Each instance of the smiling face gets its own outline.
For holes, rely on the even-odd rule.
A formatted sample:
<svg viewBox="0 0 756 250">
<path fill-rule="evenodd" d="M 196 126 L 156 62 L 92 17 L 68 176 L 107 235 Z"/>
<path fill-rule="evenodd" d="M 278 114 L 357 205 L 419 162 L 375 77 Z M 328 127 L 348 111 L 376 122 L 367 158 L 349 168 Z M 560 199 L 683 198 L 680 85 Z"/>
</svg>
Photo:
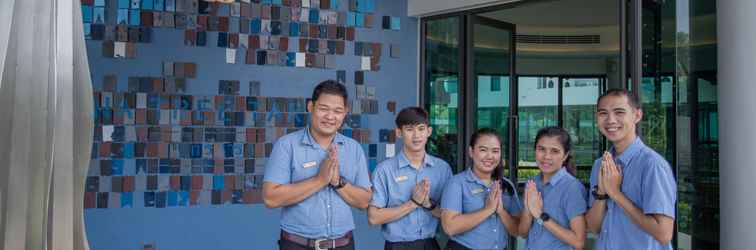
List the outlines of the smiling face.
<svg viewBox="0 0 756 250">
<path fill-rule="evenodd" d="M 631 144 L 636 136 L 636 129 L 637 123 L 642 119 L 642 110 L 634 108 L 630 105 L 626 96 L 609 95 L 604 97 L 599 101 L 597 111 L 597 121 L 600 132 L 610 141 L 614 144 L 627 145 Z"/>
<path fill-rule="evenodd" d="M 414 125 L 405 125 L 400 128 L 396 128 L 396 136 L 402 139 L 402 144 L 404 149 L 410 152 L 417 152 L 424 151 L 428 139 L 432 133 L 432 128 L 425 124 L 418 124 Z"/>
<path fill-rule="evenodd" d="M 536 144 L 535 149 L 536 162 L 540 170 L 546 175 L 552 174 L 558 171 L 563 165 L 570 152 L 566 152 L 558 137 L 552 136 L 545 136 L 540 138 Z"/>
<path fill-rule="evenodd" d="M 481 135 L 477 140 L 473 146 L 469 147 L 469 154 L 473 161 L 473 168 L 479 172 L 487 175 L 493 172 L 499 164 L 501 160 L 501 143 L 497 137 L 492 135 Z"/>
<path fill-rule="evenodd" d="M 347 109 L 345 105 L 345 101 L 343 97 L 338 95 L 324 93 L 320 95 L 317 100 L 308 103 L 308 109 L 311 114 L 311 127 L 314 133 L 325 136 L 330 136 L 335 134 L 341 126 L 347 113 Z"/>
</svg>

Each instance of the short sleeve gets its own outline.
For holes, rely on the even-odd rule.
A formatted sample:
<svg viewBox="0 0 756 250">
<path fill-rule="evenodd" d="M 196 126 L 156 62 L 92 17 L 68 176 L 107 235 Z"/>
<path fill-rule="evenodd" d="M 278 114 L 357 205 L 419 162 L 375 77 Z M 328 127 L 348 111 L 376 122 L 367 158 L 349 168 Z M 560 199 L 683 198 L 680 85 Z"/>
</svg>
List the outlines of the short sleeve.
<svg viewBox="0 0 756 250">
<path fill-rule="evenodd" d="M 441 208 L 447 210 L 459 212 L 461 213 L 463 209 L 462 203 L 463 191 L 462 184 L 452 179 L 448 181 L 443 193 L 441 203 Z"/>
<path fill-rule="evenodd" d="M 651 163 L 643 177 L 642 194 L 642 209 L 645 214 L 660 214 L 675 218 L 676 185 L 669 166 L 664 160 L 659 160 L 654 163 Z"/>
<path fill-rule="evenodd" d="M 269 158 L 266 163 L 265 171 L 263 180 L 266 182 L 271 182 L 279 184 L 287 184 L 291 183 L 291 172 L 292 158 L 291 145 L 285 140 L 279 139 L 275 144 Z"/>
<path fill-rule="evenodd" d="M 598 176 L 600 165 L 601 160 L 597 159 L 594 163 L 592 169 L 589 184 L 590 182 L 590 188 L 591 188 L 598 185 Z M 593 195 L 588 195 L 588 202 L 587 207 L 591 207 L 595 200 L 595 196 L 594 198 Z"/>
<path fill-rule="evenodd" d="M 364 150 L 360 146 L 355 146 L 356 162 L 357 174 L 353 183 L 355 185 L 364 188 L 369 188 L 372 186 L 369 175 L 368 170 L 367 162 Z"/>
<path fill-rule="evenodd" d="M 387 196 L 388 190 L 386 184 L 386 175 L 381 164 L 374 172 L 372 176 L 373 191 L 370 203 L 370 205 L 379 208 L 385 208 L 388 203 L 388 194 Z"/>
<path fill-rule="evenodd" d="M 564 208 L 568 219 L 571 220 L 577 216 L 582 215 L 586 212 L 587 206 L 585 197 L 586 193 L 585 187 L 578 181 L 574 181 L 576 182 L 571 183 L 566 191 L 564 203 Z"/>
</svg>

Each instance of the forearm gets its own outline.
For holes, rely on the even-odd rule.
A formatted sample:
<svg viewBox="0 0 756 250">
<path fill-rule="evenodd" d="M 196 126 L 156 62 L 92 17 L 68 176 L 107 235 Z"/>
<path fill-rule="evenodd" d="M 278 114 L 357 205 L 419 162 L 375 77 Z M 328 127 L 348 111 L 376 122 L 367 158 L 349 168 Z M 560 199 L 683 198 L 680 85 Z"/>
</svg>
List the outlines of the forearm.
<svg viewBox="0 0 756 250">
<path fill-rule="evenodd" d="M 647 215 L 622 193 L 620 193 L 614 197 L 613 196 L 614 201 L 624 210 L 634 224 L 638 225 L 642 230 L 651 235 L 658 241 L 664 244 L 668 243 L 672 237 L 673 224 L 671 226 L 661 221 L 652 215 Z"/>
<path fill-rule="evenodd" d="M 450 236 L 456 235 L 470 230 L 482 222 L 486 219 L 493 213 L 493 209 L 483 208 L 475 212 L 464 214 L 456 212 L 451 212 L 445 211 L 442 213 L 455 213 L 453 214 L 442 214 L 442 226 L 445 232 Z"/>
<path fill-rule="evenodd" d="M 606 200 L 595 200 L 592 205 L 589 209 L 586 214 L 586 218 L 588 229 L 591 232 L 597 234 L 600 232 L 602 223 L 605 215 L 606 209 Z"/>
<path fill-rule="evenodd" d="M 533 218 L 531 214 L 526 210 L 523 210 L 520 217 L 520 221 L 518 225 L 518 233 L 523 237 L 527 238 L 528 234 L 533 222 Z"/>
<path fill-rule="evenodd" d="M 518 227 L 519 217 L 517 217 L 513 216 L 503 209 L 499 209 L 497 212 L 498 217 L 508 232 L 512 235 L 518 235 Z"/>
<path fill-rule="evenodd" d="M 371 225 L 380 225 L 395 221 L 403 217 L 419 207 L 411 201 L 408 201 L 398 206 L 394 207 L 378 208 L 371 205 L 368 209 L 368 220 Z"/>
<path fill-rule="evenodd" d="M 279 184 L 268 182 L 263 183 L 263 200 L 267 208 L 275 208 L 287 206 L 298 203 L 304 200 L 320 190 L 327 185 L 327 181 L 316 177 L 314 177 L 299 182 L 288 184 Z"/>
<path fill-rule="evenodd" d="M 437 218 L 441 218 L 442 212 L 442 210 L 438 207 L 437 207 L 432 210 L 431 211 L 432 216 L 436 217 Z"/>
<path fill-rule="evenodd" d="M 336 190 L 340 197 L 348 204 L 353 207 L 361 209 L 365 209 L 368 207 L 369 203 L 372 193 L 372 191 L 350 184 L 352 183 L 347 183 L 345 186 L 337 190 Z"/>
<path fill-rule="evenodd" d="M 571 228 L 567 228 L 563 227 L 557 223 L 553 220 L 549 220 L 542 225 L 549 231 L 557 238 L 561 241 L 566 243 L 572 247 L 576 249 L 581 249 L 584 247 L 585 239 L 585 232 L 584 226 L 574 226 Z M 585 223 L 585 222 L 580 215 L 579 223 Z M 580 227 L 579 229 L 576 227 Z"/>
</svg>

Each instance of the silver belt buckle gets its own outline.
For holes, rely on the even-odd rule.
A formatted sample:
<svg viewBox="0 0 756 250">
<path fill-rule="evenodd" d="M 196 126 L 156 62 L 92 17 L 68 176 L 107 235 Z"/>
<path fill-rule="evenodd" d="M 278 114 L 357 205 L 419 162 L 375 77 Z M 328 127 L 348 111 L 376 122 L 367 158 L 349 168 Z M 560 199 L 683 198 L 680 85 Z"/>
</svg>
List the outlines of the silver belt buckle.
<svg viewBox="0 0 756 250">
<path fill-rule="evenodd" d="M 321 248 L 320 242 L 321 244 L 321 242 L 330 240 L 333 241 L 333 246 L 335 249 L 335 239 L 317 239 L 319 240 L 315 240 L 315 249 L 318 250 L 326 250 L 330 248 Z"/>
</svg>

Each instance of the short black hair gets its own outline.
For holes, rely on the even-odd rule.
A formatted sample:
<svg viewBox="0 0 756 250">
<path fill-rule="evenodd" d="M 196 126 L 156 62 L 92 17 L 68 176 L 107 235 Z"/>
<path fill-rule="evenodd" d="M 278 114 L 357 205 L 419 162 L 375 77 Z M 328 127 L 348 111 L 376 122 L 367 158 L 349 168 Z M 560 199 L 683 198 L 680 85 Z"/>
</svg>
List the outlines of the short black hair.
<svg viewBox="0 0 756 250">
<path fill-rule="evenodd" d="M 401 110 L 398 114 L 395 120 L 396 126 L 401 129 L 403 126 L 410 125 L 415 126 L 413 125 L 418 125 L 422 124 L 429 125 L 429 121 L 428 114 L 425 110 L 419 107 L 408 107 Z"/>
<path fill-rule="evenodd" d="M 319 83 L 313 90 L 311 99 L 310 99 L 313 103 L 317 101 L 319 97 L 323 94 L 330 94 L 339 96 L 343 97 L 344 105 L 347 106 L 348 98 L 348 94 L 346 89 L 344 85 L 338 83 L 337 81 L 329 79 Z"/>
<path fill-rule="evenodd" d="M 598 105 L 601 100 L 605 97 L 610 96 L 625 96 L 627 99 L 630 106 L 636 109 L 641 109 L 640 101 L 639 100 L 638 96 L 635 92 L 631 92 L 627 90 L 623 89 L 611 89 L 609 90 L 608 90 L 603 94 L 598 97 L 596 104 Z"/>
</svg>

